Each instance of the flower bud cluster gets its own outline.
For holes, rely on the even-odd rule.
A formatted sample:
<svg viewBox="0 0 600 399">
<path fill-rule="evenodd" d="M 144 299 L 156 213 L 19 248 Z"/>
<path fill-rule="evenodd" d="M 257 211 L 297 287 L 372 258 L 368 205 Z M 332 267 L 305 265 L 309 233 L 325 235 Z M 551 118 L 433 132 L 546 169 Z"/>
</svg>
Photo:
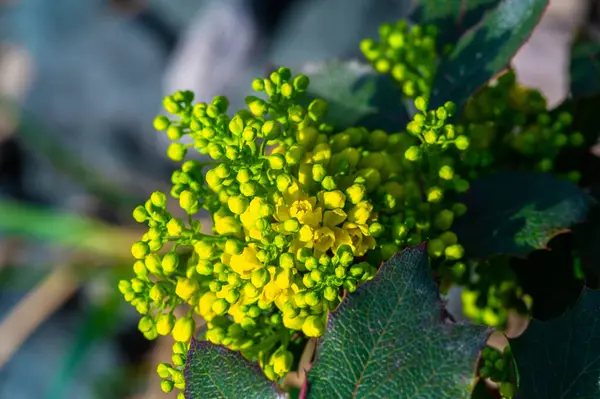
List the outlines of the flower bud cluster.
<svg viewBox="0 0 600 399">
<path fill-rule="evenodd" d="M 431 86 L 436 68 L 438 59 L 436 48 L 436 38 L 439 30 L 433 25 L 424 26 L 416 25 L 409 26 L 405 20 L 401 20 L 394 24 L 382 24 L 379 29 L 379 42 L 372 39 L 366 39 L 361 42 L 360 48 L 365 57 L 379 73 L 391 75 L 401 86 L 404 94 L 409 98 L 414 98 L 420 95 L 428 95 L 431 90 Z"/>
<path fill-rule="evenodd" d="M 482 349 L 481 356 L 481 367 L 479 370 L 479 376 L 482 378 L 488 378 L 492 381 L 500 384 L 499 390 L 500 396 L 504 399 L 513 399 L 516 392 L 516 387 L 514 383 L 516 373 L 513 355 L 510 346 L 506 346 L 502 351 L 490 346 L 487 346 Z"/>
<path fill-rule="evenodd" d="M 471 138 L 472 146 L 464 155 L 464 163 L 470 170 L 469 177 L 474 178 L 483 173 L 487 173 L 500 165 L 511 163 L 518 159 L 519 167 L 526 170 L 537 170 L 543 172 L 553 172 L 556 158 L 562 150 L 568 147 L 578 147 L 584 144 L 583 134 L 571 130 L 572 116 L 569 112 L 548 112 L 545 99 L 539 91 L 526 88 L 518 84 L 514 71 L 509 71 L 501 76 L 492 84 L 486 86 L 472 97 L 466 104 L 465 111 L 459 123 L 459 130 Z M 579 180 L 579 173 L 571 172 L 566 177 L 576 182 Z"/>
</svg>

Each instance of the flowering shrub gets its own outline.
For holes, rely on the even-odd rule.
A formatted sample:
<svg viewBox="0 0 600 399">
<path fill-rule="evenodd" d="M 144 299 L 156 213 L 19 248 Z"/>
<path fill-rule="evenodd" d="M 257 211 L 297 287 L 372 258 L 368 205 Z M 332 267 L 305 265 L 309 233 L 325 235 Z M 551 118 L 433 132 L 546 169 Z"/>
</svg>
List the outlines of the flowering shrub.
<svg viewBox="0 0 600 399">
<path fill-rule="evenodd" d="M 257 95 L 246 97 L 247 108 L 229 115 L 227 98 L 218 96 L 209 103 L 194 103 L 194 94 L 183 90 L 163 99 L 168 116 L 157 116 L 153 126 L 173 140 L 166 154 L 182 167 L 173 173 L 171 195 L 187 216 L 180 219 L 167 210 L 167 194 L 158 191 L 132 212 L 136 222 L 148 224 L 149 230 L 132 248 L 135 278 L 121 281 L 118 289 L 142 315 L 138 327 L 148 339 L 171 334 L 175 340 L 172 362 L 157 365 L 164 392 L 180 389 L 179 397 L 280 397 L 290 384 L 281 384 L 288 373 L 298 369 L 300 354 L 308 339 L 319 338 L 317 355 L 305 381 L 300 397 L 478 397 L 487 393 L 484 378 L 499 383 L 499 396 L 512 399 L 517 388 L 528 398 L 546 397 L 535 384 L 537 369 L 527 358 L 527 351 L 542 350 L 544 344 L 525 334 L 503 351 L 484 346 L 491 330 L 484 326 L 453 323 L 437 296 L 453 285 L 463 286 L 464 313 L 476 323 L 503 328 L 509 312 L 534 313 L 536 303 L 506 259 L 541 249 L 558 233 L 584 220 L 593 200 L 576 185 L 583 180 L 581 171 L 559 165 L 561 154 L 590 144 L 583 133 L 573 129 L 574 113 L 564 108 L 549 112 L 541 93 L 520 86 L 511 70 L 494 79 L 534 28 L 547 0 L 482 2 L 479 8 L 437 10 L 435 2 L 424 2 L 413 15 L 421 24 L 398 23 L 381 25 L 378 39 L 365 39 L 359 46 L 376 73 L 366 75 L 370 79 L 389 74 L 399 97 L 412 101 L 410 115 L 400 132 L 359 124 L 349 127 L 328 121 L 328 111 L 340 104 L 312 95 L 311 78 L 282 67 L 251 83 Z M 444 41 L 458 30 L 444 23 L 443 18 L 482 18 L 484 7 L 490 8 L 478 25 L 452 43 Z M 199 215 L 204 210 L 211 216 L 212 234 L 203 233 Z M 563 384 L 557 389 L 563 397 L 585 397 L 586 388 L 575 383 L 578 396 L 568 396 Z M 488 30 L 495 40 L 496 51 L 485 48 Z M 529 328 L 542 331 L 547 327 L 534 320 Z M 187 312 L 176 318 L 175 310 L 183 304 Z M 586 291 L 588 302 L 595 303 L 597 294 Z M 575 307 L 564 319 L 586 311 Z M 188 159 L 191 150 L 204 156 Z M 514 219 L 523 220 L 524 227 L 514 225 Z"/>
</svg>

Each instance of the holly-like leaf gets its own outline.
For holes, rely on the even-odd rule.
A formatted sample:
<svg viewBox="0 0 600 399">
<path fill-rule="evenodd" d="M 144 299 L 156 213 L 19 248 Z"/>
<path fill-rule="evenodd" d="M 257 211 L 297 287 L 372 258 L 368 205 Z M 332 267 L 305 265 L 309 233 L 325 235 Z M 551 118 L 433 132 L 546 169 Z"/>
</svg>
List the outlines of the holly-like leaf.
<svg viewBox="0 0 600 399">
<path fill-rule="evenodd" d="M 205 399 L 256 398 L 264 399 L 281 398 L 287 398 L 286 394 L 279 391 L 274 383 L 267 379 L 257 364 L 252 363 L 245 359 L 237 352 L 232 351 L 222 346 L 214 345 L 208 342 L 202 342 L 194 339 L 191 344 L 185 367 L 185 378 L 186 384 L 185 399 Z"/>
<path fill-rule="evenodd" d="M 594 399 L 600 397 L 600 320 L 600 291 L 593 291 L 586 288 L 573 308 L 557 318 L 544 322 L 533 319 L 524 333 L 517 338 L 509 340 L 516 361 L 519 374 L 519 398 L 532 398 L 557 399 L 561 398 Z"/>
<path fill-rule="evenodd" d="M 369 129 L 383 129 L 387 131 L 396 131 L 404 129 L 409 119 L 405 105 L 402 101 L 403 95 L 401 90 L 397 87 L 389 76 L 376 73 L 371 66 L 354 61 L 350 62 L 332 61 L 327 63 L 307 65 L 303 71 L 310 79 L 310 84 L 306 98 L 308 102 L 317 97 L 327 100 L 329 104 L 329 109 L 326 121 L 341 129 L 353 126 L 363 126 Z"/>
<path fill-rule="evenodd" d="M 549 240 L 559 233 L 567 231 L 573 225 L 585 219 L 590 205 L 595 201 L 575 185 L 567 181 L 559 179 L 549 174 L 534 172 L 500 172 L 475 181 L 465 199 L 468 209 L 467 214 L 457 220 L 453 228 L 469 257 L 484 258 L 497 254 L 507 254 L 523 256 L 537 249 L 545 249 Z"/>
<path fill-rule="evenodd" d="M 473 381 L 478 353 L 485 343 L 490 331 L 487 327 L 458 323 L 453 325 L 445 320 L 445 309 L 428 265 L 425 244 L 402 252 L 383 264 L 377 276 L 346 297 L 340 308 L 329 316 L 327 331 L 319 344 L 315 362 L 308 374 L 308 398 L 374 398 L 457 399 L 470 397 L 469 386 Z"/>
<path fill-rule="evenodd" d="M 571 58 L 570 73 L 571 71 L 571 93 L 573 97 L 588 96 L 600 93 L 600 44 L 596 42 L 588 41 L 576 43 L 573 47 Z"/>
<path fill-rule="evenodd" d="M 418 0 L 415 8 L 410 16 L 410 20 L 422 25 L 429 24 L 433 24 L 439 29 L 438 40 L 438 45 L 440 48 L 449 43 L 453 44 L 470 28 L 480 21 L 485 12 L 497 6 L 501 0 L 474 0 L 460 1 L 438 0 Z"/>
<path fill-rule="evenodd" d="M 443 105 L 447 101 L 453 101 L 460 107 L 476 90 L 490 79 L 507 67 L 513 56 L 528 38 L 540 19 L 548 3 L 548 0 L 504 0 L 496 8 L 489 12 L 477 26 L 462 36 L 450 54 L 443 57 L 437 71 L 433 86 L 430 104 L 432 108 Z"/>
</svg>

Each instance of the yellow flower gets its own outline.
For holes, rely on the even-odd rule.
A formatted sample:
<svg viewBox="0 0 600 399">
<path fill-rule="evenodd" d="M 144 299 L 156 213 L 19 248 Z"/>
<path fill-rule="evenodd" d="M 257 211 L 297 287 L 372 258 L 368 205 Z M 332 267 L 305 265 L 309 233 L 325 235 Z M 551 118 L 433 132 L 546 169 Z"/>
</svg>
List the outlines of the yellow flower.
<svg viewBox="0 0 600 399">
<path fill-rule="evenodd" d="M 259 261 L 257 257 L 257 251 L 255 245 L 250 244 L 250 245 L 244 248 L 243 252 L 239 255 L 232 255 L 230 262 L 230 267 L 244 279 L 249 279 L 253 271 L 264 267 L 264 264 Z"/>
<path fill-rule="evenodd" d="M 334 253 L 337 253 L 338 248 L 344 245 L 351 245 L 351 238 L 349 234 L 345 229 L 337 227 L 333 227 L 332 230 L 334 232 L 335 238 L 335 242 L 332 249 Z"/>
<path fill-rule="evenodd" d="M 277 274 L 275 278 L 275 282 L 279 288 L 283 290 L 288 289 L 291 285 L 293 281 L 293 273 L 291 269 L 281 269 Z"/>
<path fill-rule="evenodd" d="M 312 227 L 316 226 L 321 222 L 322 214 L 322 208 L 315 208 L 316 202 L 316 197 L 308 197 L 308 198 L 295 201 L 292 203 L 289 209 L 289 216 L 297 219 L 302 224 L 308 225 Z"/>
<path fill-rule="evenodd" d="M 277 285 L 275 281 L 272 281 L 266 285 L 263 289 L 262 291 L 261 298 L 262 300 L 268 303 L 274 302 L 282 293 L 283 292 L 281 288 Z"/>
<path fill-rule="evenodd" d="M 230 216 L 219 217 L 215 213 L 214 218 L 214 222 L 215 230 L 219 235 L 226 236 L 232 236 L 230 235 L 239 236 L 242 232 L 241 227 L 238 221 L 234 217 Z"/>
<path fill-rule="evenodd" d="M 202 295 L 196 308 L 197 313 L 201 315 L 206 321 L 212 320 L 216 315 L 212 310 L 212 305 L 217 299 L 216 293 L 209 291 Z"/>
<path fill-rule="evenodd" d="M 375 248 L 375 242 L 374 238 L 369 235 L 368 227 L 366 225 L 362 225 L 348 222 L 346 222 L 343 227 L 344 231 L 345 231 L 349 234 L 351 241 L 350 245 L 351 245 L 353 252 L 355 256 L 362 256 L 369 250 Z"/>
<path fill-rule="evenodd" d="M 179 278 L 176 287 L 175 291 L 176 295 L 183 299 L 184 301 L 188 301 L 199 288 L 199 283 L 195 280 L 184 278 Z"/>
<path fill-rule="evenodd" d="M 314 245 L 315 249 L 323 253 L 330 249 L 333 245 L 335 241 L 335 234 L 333 230 L 327 227 L 321 227 L 315 231 L 314 238 Z"/>
<path fill-rule="evenodd" d="M 367 201 L 362 201 L 348 211 L 348 221 L 358 224 L 364 224 L 368 221 L 371 216 L 371 213 L 373 209 L 373 205 Z"/>
<path fill-rule="evenodd" d="M 245 313 L 241 312 L 240 308 L 242 304 L 238 302 L 239 303 L 232 304 L 228 310 L 228 314 L 232 316 L 235 323 L 240 324 L 246 315 Z"/>
<path fill-rule="evenodd" d="M 338 208 L 330 211 L 325 211 L 323 218 L 323 225 L 327 227 L 334 227 L 338 225 L 346 220 L 347 215 L 342 209 Z"/>
<path fill-rule="evenodd" d="M 260 218 L 260 210 L 263 205 L 265 205 L 265 201 L 261 198 L 257 197 L 253 198 L 248 207 L 240 216 L 240 219 L 244 228 L 249 231 L 255 228 L 256 221 Z"/>
</svg>

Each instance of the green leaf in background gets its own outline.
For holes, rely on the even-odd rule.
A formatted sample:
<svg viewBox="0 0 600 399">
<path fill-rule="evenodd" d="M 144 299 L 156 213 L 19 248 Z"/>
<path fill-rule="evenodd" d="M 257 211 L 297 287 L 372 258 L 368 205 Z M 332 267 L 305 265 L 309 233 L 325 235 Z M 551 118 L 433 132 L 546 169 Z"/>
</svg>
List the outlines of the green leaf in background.
<svg viewBox="0 0 600 399">
<path fill-rule="evenodd" d="M 354 126 L 363 126 L 371 130 L 382 129 L 391 132 L 404 130 L 409 119 L 406 108 L 402 100 L 403 96 L 401 89 L 397 87 L 389 76 L 376 73 L 369 65 L 353 62 L 332 61 L 327 63 L 307 65 L 302 72 L 309 76 L 311 82 L 307 95 L 307 102 L 317 97 L 327 100 L 329 104 L 329 109 L 326 120 L 337 128 L 343 129 Z"/>
<path fill-rule="evenodd" d="M 238 353 L 221 346 L 215 345 L 208 342 L 202 342 L 194 339 L 191 344 L 185 369 L 186 388 L 185 393 L 186 399 L 209 399 L 252 398 L 261 399 L 284 398 L 287 396 L 278 390 L 275 384 L 267 379 L 257 364 L 249 362 Z"/>
<path fill-rule="evenodd" d="M 487 385 L 485 381 L 480 379 L 477 383 L 474 388 L 470 399 L 499 399 L 498 393 L 489 387 Z"/>
<path fill-rule="evenodd" d="M 453 101 L 460 107 L 476 90 L 490 79 L 507 67 L 511 59 L 528 38 L 540 19 L 548 3 L 548 0 L 504 0 L 493 10 L 487 13 L 482 22 L 463 36 L 457 43 L 451 53 L 443 57 L 437 71 L 433 86 L 430 103 L 431 108 L 439 107 L 447 101 Z"/>
<path fill-rule="evenodd" d="M 113 257 L 131 259 L 130 248 L 131 243 L 137 240 L 137 234 L 124 229 L 119 229 L 85 217 L 70 213 L 53 211 L 32 205 L 9 201 L 0 201 L 0 234 L 7 234 L 23 236 L 30 238 Z"/>
<path fill-rule="evenodd" d="M 507 254 L 523 256 L 537 249 L 544 249 L 551 238 L 585 219 L 590 205 L 595 201 L 575 185 L 567 181 L 559 179 L 549 174 L 534 172 L 500 172 L 475 181 L 465 199 L 468 209 L 467 213 L 456 221 L 454 229 L 469 257 L 484 258 L 497 254 Z"/>
<path fill-rule="evenodd" d="M 338 310 L 329 316 L 328 328 L 317 349 L 317 355 L 314 365 L 308 374 L 308 398 L 374 398 L 457 399 L 470 397 L 469 386 L 473 383 L 478 353 L 485 343 L 490 331 L 487 327 L 459 323 L 453 324 L 444 321 L 445 309 L 428 265 L 425 244 L 406 250 L 384 263 L 376 278 L 364 284 L 354 293 L 347 296 Z"/>
<path fill-rule="evenodd" d="M 427 24 L 433 24 L 439 29 L 438 42 L 438 46 L 441 50 L 444 45 L 451 43 L 453 44 L 470 28 L 480 21 L 485 12 L 497 6 L 502 1 L 498 0 L 472 0 L 462 1 L 440 0 L 417 0 L 415 8 L 408 19 L 422 25 Z"/>
<path fill-rule="evenodd" d="M 533 319 L 524 333 L 517 338 L 509 340 L 516 361 L 520 379 L 519 388 L 519 398 L 570 399 L 594 399 L 600 397 L 600 292 L 584 289 L 580 298 L 574 307 L 559 317 L 545 322 Z"/>
<path fill-rule="evenodd" d="M 570 73 L 571 77 L 571 93 L 573 97 L 589 96 L 600 93 L 600 43 L 589 41 L 575 43 L 573 47 L 571 57 Z"/>
</svg>

